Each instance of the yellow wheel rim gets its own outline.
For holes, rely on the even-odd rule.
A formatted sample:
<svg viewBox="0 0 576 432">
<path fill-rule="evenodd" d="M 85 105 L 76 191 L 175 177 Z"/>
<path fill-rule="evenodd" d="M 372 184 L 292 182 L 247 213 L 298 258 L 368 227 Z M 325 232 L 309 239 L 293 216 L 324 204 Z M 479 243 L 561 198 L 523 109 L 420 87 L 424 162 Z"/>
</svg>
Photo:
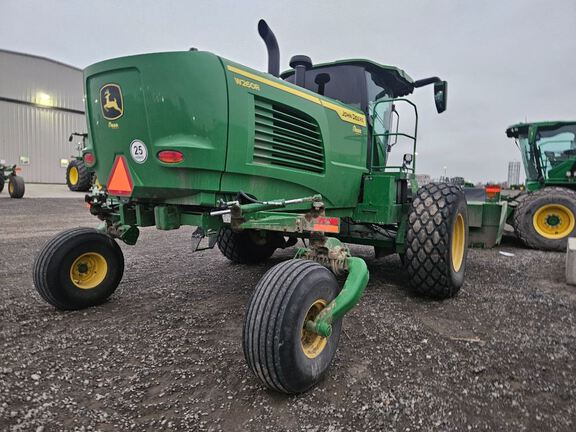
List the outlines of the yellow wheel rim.
<svg viewBox="0 0 576 432">
<path fill-rule="evenodd" d="M 14 186 L 12 182 L 9 182 L 8 188 L 9 194 L 13 194 L 14 188 Z"/>
<path fill-rule="evenodd" d="M 84 289 L 91 289 L 96 287 L 103 282 L 108 272 L 108 265 L 106 259 L 101 254 L 93 252 L 89 252 L 81 255 L 74 261 L 70 269 L 70 279 L 77 288 Z"/>
<path fill-rule="evenodd" d="M 79 175 L 77 167 L 74 166 L 70 168 L 69 173 L 69 178 L 70 184 L 75 185 L 78 183 Z"/>
<path fill-rule="evenodd" d="M 465 239 L 465 225 L 463 216 L 459 213 L 456 218 L 453 228 L 452 232 L 451 253 L 452 266 L 455 272 L 460 271 L 463 261 L 465 248 L 466 248 Z"/>
<path fill-rule="evenodd" d="M 304 353 L 308 358 L 313 359 L 320 355 L 326 346 L 328 339 L 321 336 L 313 332 L 306 330 L 304 326 L 307 321 L 312 321 L 317 317 L 320 312 L 326 305 L 326 301 L 320 299 L 315 301 L 307 312 L 303 325 L 301 336 L 301 346 Z"/>
<path fill-rule="evenodd" d="M 548 239 L 560 239 L 566 237 L 573 231 L 575 224 L 575 217 L 573 212 L 565 206 L 560 204 L 548 204 L 539 208 L 535 213 L 533 217 L 533 225 L 538 234 Z"/>
</svg>

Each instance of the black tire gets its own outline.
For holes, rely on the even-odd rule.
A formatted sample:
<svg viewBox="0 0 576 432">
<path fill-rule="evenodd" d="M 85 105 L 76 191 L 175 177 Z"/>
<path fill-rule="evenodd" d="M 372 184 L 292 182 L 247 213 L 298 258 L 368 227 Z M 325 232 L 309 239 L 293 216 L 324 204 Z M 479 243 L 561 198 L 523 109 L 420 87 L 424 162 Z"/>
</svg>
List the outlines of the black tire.
<svg viewBox="0 0 576 432">
<path fill-rule="evenodd" d="M 406 236 L 406 250 L 404 260 L 411 287 L 420 294 L 438 299 L 443 299 L 455 296 L 463 285 L 466 263 L 468 235 L 467 203 L 463 192 L 459 187 L 443 183 L 430 183 L 419 189 L 412 203 L 408 218 L 408 228 Z"/>
<path fill-rule="evenodd" d="M 277 233 L 261 233 L 254 231 L 247 230 L 239 232 L 234 232 L 228 227 L 222 227 L 219 232 L 217 240 L 218 246 L 223 255 L 231 261 L 240 264 L 256 264 L 264 261 L 271 257 L 277 247 L 277 239 L 274 235 Z M 264 234 L 263 238 L 259 234 Z"/>
<path fill-rule="evenodd" d="M 121 280 L 124 268 L 124 260 L 122 252 L 117 243 L 109 236 L 94 229 L 88 228 L 75 228 L 60 233 L 46 243 L 37 256 L 34 263 L 33 274 L 34 285 L 41 296 L 45 301 L 59 309 L 66 310 L 77 310 L 103 303 L 113 294 Z M 81 275 L 78 280 L 74 282 L 73 277 L 74 272 Z M 96 272 L 99 265 L 101 273 L 100 277 Z M 92 269 L 96 270 L 92 275 L 88 274 Z M 103 259 L 106 264 L 103 268 Z M 80 278 L 86 278 L 82 282 Z"/>
<path fill-rule="evenodd" d="M 82 160 L 74 159 L 69 164 L 66 171 L 66 182 L 69 189 L 73 191 L 88 191 L 91 187 L 93 175 L 87 168 Z M 76 174 L 73 173 L 75 169 Z"/>
<path fill-rule="evenodd" d="M 525 194 L 525 198 L 520 201 L 513 214 L 513 225 L 516 235 L 526 246 L 534 249 L 554 251 L 566 251 L 568 237 L 576 235 L 576 191 L 559 187 L 547 187 L 537 191 Z M 552 226 L 547 223 L 551 218 L 557 217 L 558 224 Z"/>
<path fill-rule="evenodd" d="M 23 178 L 19 176 L 13 175 L 8 176 L 8 191 L 11 198 L 19 199 L 23 197 L 25 192 L 25 183 Z"/>
<path fill-rule="evenodd" d="M 5 179 L 4 174 L 3 172 L 0 172 L 0 194 L 3 191 L 5 183 Z"/>
<path fill-rule="evenodd" d="M 326 339 L 309 332 L 302 331 L 306 316 L 314 305 L 327 304 L 337 296 L 339 289 L 338 284 L 334 276 L 328 269 L 314 262 L 298 259 L 283 262 L 271 268 L 259 282 L 249 301 L 243 328 L 243 348 L 245 357 L 249 367 L 256 376 L 265 386 L 282 393 L 292 394 L 304 392 L 320 381 L 330 365 L 336 352 L 341 331 L 342 319 L 332 323 L 332 334 Z"/>
</svg>

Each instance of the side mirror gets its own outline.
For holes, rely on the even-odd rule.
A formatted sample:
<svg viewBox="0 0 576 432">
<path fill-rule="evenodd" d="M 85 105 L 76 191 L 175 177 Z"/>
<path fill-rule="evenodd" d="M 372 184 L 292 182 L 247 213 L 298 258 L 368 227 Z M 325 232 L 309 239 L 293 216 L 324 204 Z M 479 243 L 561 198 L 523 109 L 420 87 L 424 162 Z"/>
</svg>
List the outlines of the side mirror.
<svg viewBox="0 0 576 432">
<path fill-rule="evenodd" d="M 69 137 L 68 141 L 71 142 L 73 139 L 73 135 L 72 133 Z"/>
<path fill-rule="evenodd" d="M 445 111 L 447 107 L 447 81 L 440 81 L 434 83 L 434 99 L 436 107 L 438 113 L 441 113 Z"/>
</svg>

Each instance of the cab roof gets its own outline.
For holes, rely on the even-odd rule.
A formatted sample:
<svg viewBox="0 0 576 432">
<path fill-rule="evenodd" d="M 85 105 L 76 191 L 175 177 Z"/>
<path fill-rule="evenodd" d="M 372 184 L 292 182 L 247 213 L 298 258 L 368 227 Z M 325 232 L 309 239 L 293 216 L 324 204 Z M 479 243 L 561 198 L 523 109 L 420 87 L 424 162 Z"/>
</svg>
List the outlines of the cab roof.
<svg viewBox="0 0 576 432">
<path fill-rule="evenodd" d="M 414 80 L 402 69 L 392 66 L 380 64 L 371 60 L 361 59 L 347 59 L 333 62 L 317 64 L 313 65 L 311 70 L 326 67 L 345 65 L 359 66 L 371 73 L 375 74 L 381 79 L 388 83 L 392 89 L 395 97 L 404 96 L 412 93 L 414 89 Z M 291 69 L 281 73 L 280 77 L 284 79 L 293 74 L 295 69 Z"/>
<path fill-rule="evenodd" d="M 534 126 L 540 128 L 555 129 L 562 126 L 571 125 L 576 125 L 576 121 L 541 121 L 543 122 L 519 123 L 515 124 L 511 126 L 506 129 L 506 133 L 507 137 L 512 138 L 517 138 L 523 135 L 528 135 L 529 127 Z"/>
</svg>

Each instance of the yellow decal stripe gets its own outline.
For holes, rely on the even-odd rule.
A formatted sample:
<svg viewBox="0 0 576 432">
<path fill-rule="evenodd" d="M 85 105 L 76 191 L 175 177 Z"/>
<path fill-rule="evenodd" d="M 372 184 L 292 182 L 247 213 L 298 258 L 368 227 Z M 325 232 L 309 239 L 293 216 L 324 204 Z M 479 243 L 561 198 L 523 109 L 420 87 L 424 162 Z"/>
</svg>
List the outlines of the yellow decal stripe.
<svg viewBox="0 0 576 432">
<path fill-rule="evenodd" d="M 364 115 L 354 111 L 350 110 L 328 101 L 319 98 L 299 90 L 249 72 L 243 70 L 230 65 L 226 65 L 228 70 L 251 79 L 300 97 L 315 103 L 336 112 L 340 118 L 344 121 L 366 127 L 366 119 Z"/>
</svg>

